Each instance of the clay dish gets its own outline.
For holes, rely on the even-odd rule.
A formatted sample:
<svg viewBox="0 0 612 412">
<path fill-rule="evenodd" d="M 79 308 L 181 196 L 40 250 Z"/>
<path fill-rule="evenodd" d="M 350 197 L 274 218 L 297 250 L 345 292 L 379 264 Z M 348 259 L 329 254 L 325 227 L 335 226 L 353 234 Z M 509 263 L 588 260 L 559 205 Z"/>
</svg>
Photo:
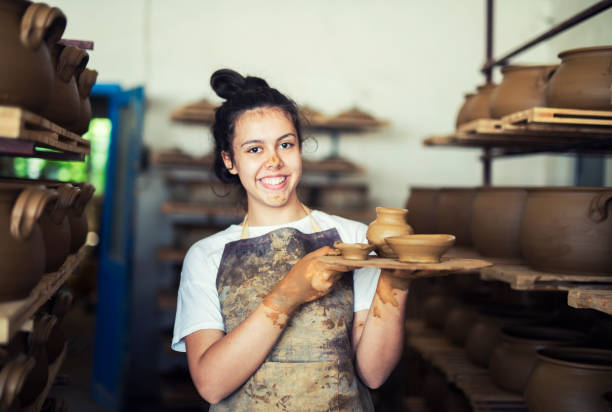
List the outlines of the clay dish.
<svg viewBox="0 0 612 412">
<path fill-rule="evenodd" d="M 408 235 L 388 237 L 385 240 L 398 256 L 400 262 L 425 263 L 440 263 L 440 258 L 455 242 L 455 236 L 446 234 L 421 234 L 417 235 Z"/>
<path fill-rule="evenodd" d="M 353 260 L 367 260 L 369 253 L 373 251 L 375 247 L 374 245 L 359 243 L 351 244 L 337 241 L 333 243 L 333 247 L 342 251 L 342 255 L 344 259 Z"/>
</svg>

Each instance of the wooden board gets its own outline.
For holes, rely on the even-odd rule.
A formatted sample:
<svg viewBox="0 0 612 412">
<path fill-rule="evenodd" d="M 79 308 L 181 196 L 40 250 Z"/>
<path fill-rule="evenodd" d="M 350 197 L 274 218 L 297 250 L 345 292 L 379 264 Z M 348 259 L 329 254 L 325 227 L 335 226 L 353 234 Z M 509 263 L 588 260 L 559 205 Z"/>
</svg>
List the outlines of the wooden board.
<svg viewBox="0 0 612 412">
<path fill-rule="evenodd" d="M 577 308 L 584 308 L 593 309 L 612 315 L 612 285 L 604 286 L 596 286 L 598 287 L 588 286 L 583 286 L 569 289 L 568 296 L 568 305 Z"/>
<path fill-rule="evenodd" d="M 489 266 L 492 264 L 484 260 L 447 257 L 443 257 L 441 263 L 407 263 L 392 259 L 387 258 L 371 257 L 366 260 L 351 260 L 345 259 L 341 256 L 325 256 L 317 258 L 325 263 L 338 264 L 354 268 L 368 267 L 372 267 L 390 269 L 399 269 L 407 271 L 413 271 L 412 276 L 416 277 L 442 275 L 452 272 L 473 270 Z"/>
<path fill-rule="evenodd" d="M 468 133 L 475 133 L 484 134 L 502 132 L 502 124 L 501 120 L 495 119 L 476 119 L 469 122 L 463 124 L 459 126 L 457 130 L 461 132 Z"/>
<path fill-rule="evenodd" d="M 482 280 L 496 280 L 503 281 L 510 284 L 513 289 L 522 290 L 561 290 L 566 291 L 580 284 L 599 283 L 612 284 L 612 276 L 601 276 L 549 273 L 535 270 L 525 265 L 497 265 L 480 270 Z"/>
<path fill-rule="evenodd" d="M 542 123 L 546 124 L 581 125 L 596 126 L 612 126 L 612 111 L 600 111 L 541 107 L 535 107 L 530 109 L 521 111 L 507 115 L 502 118 L 502 123 L 515 125 L 520 124 Z"/>
<path fill-rule="evenodd" d="M 495 265 L 515 265 L 523 263 L 522 259 L 514 258 L 508 258 L 488 257 L 484 256 L 479 253 L 473 248 L 462 246 L 454 246 L 444 255 L 447 257 L 456 257 L 472 259 L 480 259 L 485 260 Z"/>
<path fill-rule="evenodd" d="M 90 142 L 84 139 L 78 135 L 40 116 L 26 110 L 13 106 L 0 106 L 0 137 L 25 140 L 37 143 L 45 147 L 57 149 L 69 152 L 86 154 L 90 154 Z"/>
<path fill-rule="evenodd" d="M 45 274 L 26 299 L 11 301 L 0 303 L 0 344 L 7 344 L 10 340 L 31 318 L 34 314 L 59 288 L 69 277 L 84 259 L 91 248 L 85 244 L 77 253 L 69 256 L 57 272 L 49 273 Z"/>
<path fill-rule="evenodd" d="M 33 403 L 27 407 L 23 409 L 23 412 L 37 412 L 41 410 L 44 403 L 58 373 L 63 363 L 67 353 L 67 343 L 65 343 L 63 350 L 53 364 L 50 364 L 48 368 L 48 378 L 46 386 Z"/>
<path fill-rule="evenodd" d="M 488 373 L 474 375 L 466 374 L 457 376 L 455 383 L 458 388 L 462 390 L 470 402 L 475 411 L 522 411 L 527 412 L 527 407 L 522 396 L 518 395 L 498 387 L 491 380 Z"/>
</svg>

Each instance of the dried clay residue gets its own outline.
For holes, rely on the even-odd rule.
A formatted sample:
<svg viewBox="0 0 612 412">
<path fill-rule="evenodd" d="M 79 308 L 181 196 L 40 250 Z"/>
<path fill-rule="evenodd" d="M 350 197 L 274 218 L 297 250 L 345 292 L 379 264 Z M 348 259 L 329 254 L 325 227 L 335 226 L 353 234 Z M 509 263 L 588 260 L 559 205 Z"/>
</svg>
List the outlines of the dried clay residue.
<svg viewBox="0 0 612 412">
<path fill-rule="evenodd" d="M 288 320 L 288 316 L 284 313 L 280 312 L 269 312 L 265 314 L 268 318 L 272 320 L 274 326 L 276 326 L 282 329 L 286 326 Z"/>
</svg>

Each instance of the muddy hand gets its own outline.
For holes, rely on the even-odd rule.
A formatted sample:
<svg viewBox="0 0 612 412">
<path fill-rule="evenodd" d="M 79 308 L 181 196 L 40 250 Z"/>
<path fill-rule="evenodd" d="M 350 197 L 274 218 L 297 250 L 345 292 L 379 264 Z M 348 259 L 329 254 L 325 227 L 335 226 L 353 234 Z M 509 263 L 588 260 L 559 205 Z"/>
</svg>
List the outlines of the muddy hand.
<svg viewBox="0 0 612 412">
<path fill-rule="evenodd" d="M 276 284 L 272 290 L 264 299 L 263 304 L 272 309 L 286 313 L 291 312 L 304 303 L 312 301 L 321 297 L 329 293 L 335 282 L 343 273 L 352 269 L 342 265 L 325 263 L 318 260 L 318 257 L 325 256 L 333 252 L 332 248 L 325 246 L 310 253 L 301 258 L 281 280 Z"/>
<path fill-rule="evenodd" d="M 408 291 L 412 279 L 408 276 L 410 276 L 411 271 L 403 271 L 398 269 L 394 270 L 386 269 L 382 269 L 376 291 L 376 293 L 383 304 L 390 303 L 394 306 L 398 306 L 398 302 L 396 298 L 396 294 Z"/>
</svg>

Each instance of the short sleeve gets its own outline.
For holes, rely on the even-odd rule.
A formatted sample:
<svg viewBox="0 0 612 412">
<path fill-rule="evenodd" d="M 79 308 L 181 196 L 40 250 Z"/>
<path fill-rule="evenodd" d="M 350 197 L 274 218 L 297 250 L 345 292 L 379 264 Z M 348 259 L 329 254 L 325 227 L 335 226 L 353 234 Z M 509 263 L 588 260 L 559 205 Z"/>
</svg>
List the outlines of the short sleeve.
<svg viewBox="0 0 612 412">
<path fill-rule="evenodd" d="M 202 329 L 210 329 L 225 330 L 220 307 L 219 297 L 216 288 L 216 280 L 217 268 L 212 259 L 206 256 L 201 246 L 196 243 L 188 252 L 183 263 L 178 294 L 176 314 L 172 344 L 172 350 L 186 352 L 184 340 L 185 336 Z"/>
<path fill-rule="evenodd" d="M 354 312 L 356 312 L 369 309 L 375 294 L 381 269 L 370 267 L 365 267 L 355 270 L 353 278 L 354 284 Z"/>
</svg>

